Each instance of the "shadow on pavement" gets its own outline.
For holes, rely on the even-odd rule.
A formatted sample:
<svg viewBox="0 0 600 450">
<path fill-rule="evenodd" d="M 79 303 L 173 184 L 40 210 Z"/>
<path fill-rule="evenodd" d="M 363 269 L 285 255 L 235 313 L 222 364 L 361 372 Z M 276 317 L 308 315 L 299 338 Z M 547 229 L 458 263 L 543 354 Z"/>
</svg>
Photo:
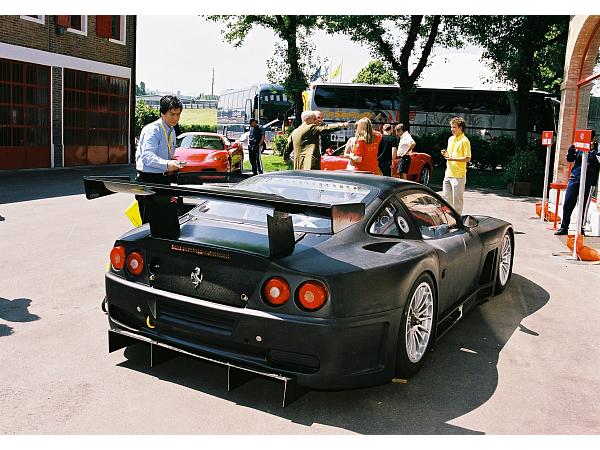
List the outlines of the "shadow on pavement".
<svg viewBox="0 0 600 450">
<path fill-rule="evenodd" d="M 90 166 L 60 169 L 7 171 L 0 171 L 0 184 L 2 188 L 0 192 L 0 204 L 12 203 L 49 198 L 84 194 L 83 176 L 127 175 L 133 178 L 135 174 L 135 165 L 122 165 Z"/>
<path fill-rule="evenodd" d="M 306 426 L 317 423 L 344 429 L 361 434 L 484 434 L 480 431 L 467 429 L 448 423 L 482 406 L 493 395 L 498 383 L 497 363 L 501 351 L 514 332 L 523 332 L 536 339 L 538 333 L 521 325 L 523 319 L 543 307 L 549 301 L 549 294 L 542 287 L 519 275 L 515 274 L 505 292 L 474 309 L 453 329 L 438 342 L 435 351 L 430 353 L 421 371 L 406 384 L 390 384 L 357 390 L 330 392 L 311 391 L 285 408 L 281 407 L 282 385 L 264 378 L 256 378 L 231 392 L 226 392 L 226 368 L 179 356 L 154 368 L 149 368 L 149 347 L 136 345 L 125 349 L 126 360 L 118 366 L 141 372 L 251 408 L 260 410 Z M 235 431 L 244 433 L 243 428 Z"/>
<path fill-rule="evenodd" d="M 38 315 L 32 314 L 28 311 L 28 309 L 32 301 L 26 298 L 19 298 L 11 300 L 0 297 L 0 319 L 10 322 L 29 322 L 41 319 Z M 0 337 L 13 334 L 13 328 L 7 325 L 0 324 Z"/>
</svg>

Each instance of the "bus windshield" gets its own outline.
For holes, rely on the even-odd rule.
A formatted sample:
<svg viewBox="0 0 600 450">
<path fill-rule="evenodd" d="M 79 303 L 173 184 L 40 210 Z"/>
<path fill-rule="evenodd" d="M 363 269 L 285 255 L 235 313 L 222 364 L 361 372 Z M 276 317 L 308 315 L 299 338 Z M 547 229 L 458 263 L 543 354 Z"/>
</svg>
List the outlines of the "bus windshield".
<svg viewBox="0 0 600 450">
<path fill-rule="evenodd" d="M 282 86 L 270 84 L 258 84 L 244 88 L 228 90 L 220 94 L 217 112 L 217 131 L 234 140 L 239 139 L 249 127 L 249 120 L 254 119 L 262 126 L 269 125 L 270 129 L 281 126 L 292 106 L 287 97 Z"/>
</svg>

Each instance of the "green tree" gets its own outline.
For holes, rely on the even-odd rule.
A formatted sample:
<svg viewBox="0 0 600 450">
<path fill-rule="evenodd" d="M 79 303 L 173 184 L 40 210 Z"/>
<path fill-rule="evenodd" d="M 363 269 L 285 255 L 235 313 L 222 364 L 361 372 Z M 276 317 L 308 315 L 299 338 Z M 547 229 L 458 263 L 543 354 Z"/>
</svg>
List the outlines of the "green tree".
<svg viewBox="0 0 600 450">
<path fill-rule="evenodd" d="M 515 149 L 519 151 L 527 148 L 527 135 L 529 127 L 529 92 L 534 88 L 546 90 L 558 95 L 563 71 L 569 20 L 569 16 L 464 16 L 461 21 L 466 38 L 485 49 L 483 57 L 495 73 L 498 79 L 513 85 L 516 89 L 516 105 L 517 111 L 515 142 Z"/>
<path fill-rule="evenodd" d="M 152 108 L 148 105 L 142 100 L 137 100 L 135 107 L 135 136 L 139 136 L 143 127 L 148 124 L 156 120 L 160 117 L 159 111 Z"/>
<path fill-rule="evenodd" d="M 145 84 L 142 80 L 139 85 L 136 85 L 136 88 L 135 95 L 146 95 Z"/>
<path fill-rule="evenodd" d="M 462 43 L 458 35 L 457 20 L 451 17 L 414 15 L 410 16 L 341 16 L 324 16 L 323 19 L 326 30 L 330 33 L 343 33 L 349 36 L 351 40 L 367 45 L 370 49 L 373 56 L 381 61 L 394 74 L 396 82 L 400 85 L 400 115 L 402 123 L 409 123 L 409 95 L 426 66 L 434 45 L 459 47 Z M 410 60 L 411 56 L 417 57 L 413 65 Z M 400 31 L 395 34 L 389 30 Z"/>
<path fill-rule="evenodd" d="M 303 105 L 302 100 L 302 92 L 307 88 L 307 76 L 303 73 L 301 65 L 302 59 L 299 44 L 299 36 L 307 34 L 318 25 L 318 16 L 304 15 L 242 15 L 238 16 L 226 15 L 207 16 L 209 20 L 224 23 L 223 35 L 226 41 L 236 47 L 241 46 L 251 29 L 255 26 L 260 26 L 272 30 L 285 45 L 283 49 L 286 72 L 286 76 L 283 84 L 288 97 L 292 99 L 295 106 L 295 123 L 299 125 Z"/>
<path fill-rule="evenodd" d="M 386 69 L 383 63 L 379 60 L 373 60 L 368 63 L 366 67 L 362 68 L 352 82 L 355 83 L 380 84 L 393 84 L 395 80 L 394 74 L 390 70 Z"/>
</svg>

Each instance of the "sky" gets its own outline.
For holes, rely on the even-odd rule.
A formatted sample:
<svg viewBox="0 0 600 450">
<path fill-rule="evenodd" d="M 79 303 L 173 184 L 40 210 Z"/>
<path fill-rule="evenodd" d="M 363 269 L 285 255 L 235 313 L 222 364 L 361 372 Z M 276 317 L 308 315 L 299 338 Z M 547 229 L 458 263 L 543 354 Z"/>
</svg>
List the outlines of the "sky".
<svg viewBox="0 0 600 450">
<path fill-rule="evenodd" d="M 166 39 L 158 31 L 164 24 L 164 16 L 154 15 L 139 15 L 137 27 L 137 83 L 144 81 L 147 90 L 167 91 L 184 95 L 210 94 L 212 87 L 212 71 L 214 67 L 214 93 L 218 94 L 226 89 L 237 88 L 260 82 L 267 82 L 267 60 L 273 57 L 274 44 L 277 40 L 272 31 L 259 27 L 252 29 L 241 47 L 236 48 L 224 41 L 221 31 L 225 25 L 195 15 L 169 16 L 169 22 L 177 24 L 177 34 Z M 472 46 L 458 51 L 438 50 L 430 57 L 431 65 L 425 69 L 419 83 L 422 87 L 438 87 L 442 88 L 465 87 L 486 89 L 501 87 L 500 83 L 488 84 L 483 81 L 492 77 L 492 73 L 480 59 L 482 49 Z M 330 35 L 318 30 L 312 38 L 316 46 L 316 56 L 329 60 L 333 70 L 341 63 L 341 76 L 334 81 L 351 82 L 358 72 L 372 60 L 368 47 L 352 42 L 348 37 L 341 35 Z M 169 70 L 164 70 L 162 55 L 168 54 L 174 62 Z M 461 70 L 450 69 L 459 66 Z"/>
</svg>

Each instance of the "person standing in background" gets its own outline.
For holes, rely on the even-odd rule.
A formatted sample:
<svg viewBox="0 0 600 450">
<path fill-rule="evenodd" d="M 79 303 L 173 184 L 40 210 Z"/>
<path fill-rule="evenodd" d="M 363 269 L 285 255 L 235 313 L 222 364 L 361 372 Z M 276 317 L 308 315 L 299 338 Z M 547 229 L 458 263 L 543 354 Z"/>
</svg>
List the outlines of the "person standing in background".
<svg viewBox="0 0 600 450">
<path fill-rule="evenodd" d="M 560 228 L 553 234 L 557 235 L 567 235 L 573 210 L 577 204 L 580 186 L 582 166 L 582 152 L 577 150 L 574 145 L 571 145 L 568 150 L 566 158 L 567 162 L 574 162 L 568 182 L 563 203 L 563 210 L 561 224 Z M 591 187 L 597 185 L 600 168 L 600 155 L 598 152 L 598 143 L 595 136 L 595 130 L 592 130 L 592 145 L 588 157 L 584 194 L 584 200 L 583 204 L 587 205 Z M 588 219 L 584 217 L 582 224 Z M 583 228 L 580 234 L 584 234 Z"/>
<path fill-rule="evenodd" d="M 320 148 L 318 148 L 320 135 L 341 129 L 349 126 L 348 122 L 337 124 L 333 124 L 326 126 L 319 126 L 315 123 L 317 122 L 315 111 L 305 111 L 301 113 L 302 124 L 290 134 L 284 154 L 284 161 L 289 161 L 292 151 L 294 155 L 294 170 L 320 170 L 321 156 Z"/>
<path fill-rule="evenodd" d="M 377 160 L 378 148 L 383 135 L 377 131 L 373 130 L 370 119 L 366 118 L 362 118 L 357 122 L 355 134 L 355 144 L 353 152 L 349 154 L 349 162 L 347 170 L 353 170 L 370 172 L 376 175 L 380 174 Z"/>
<path fill-rule="evenodd" d="M 387 176 L 391 176 L 391 167 L 393 155 L 396 153 L 398 144 L 398 139 L 392 134 L 393 128 L 391 124 L 384 124 L 382 128 L 383 135 L 378 147 L 378 166 L 383 175 Z"/>
<path fill-rule="evenodd" d="M 186 163 L 174 159 L 176 134 L 175 127 L 179 121 L 183 107 L 177 96 L 167 95 L 160 99 L 160 118 L 144 127 L 141 132 L 135 156 L 137 173 L 136 181 L 159 184 L 169 184 L 176 181 L 177 173 Z M 151 208 L 154 196 L 136 196 L 143 223 L 149 223 L 151 214 Z"/>
<path fill-rule="evenodd" d="M 262 174 L 263 170 L 261 158 L 261 151 L 264 140 L 264 133 L 258 124 L 257 119 L 251 119 L 249 123 L 250 127 L 248 138 L 248 147 L 249 157 L 252 168 L 253 175 Z"/>
<path fill-rule="evenodd" d="M 399 141 L 396 152 L 394 157 L 398 159 L 398 174 L 401 179 L 407 179 L 411 160 L 410 154 L 416 145 L 416 143 L 406 128 L 404 124 L 400 123 L 395 128 L 396 135 Z"/>
<path fill-rule="evenodd" d="M 464 135 L 465 123 L 464 119 L 460 117 L 455 117 L 450 120 L 451 131 L 452 135 L 448 141 L 447 149 L 440 150 L 447 162 L 447 166 L 443 183 L 443 189 L 442 196 L 461 216 L 463 209 L 463 199 L 466 182 L 467 163 L 471 160 L 471 148 L 469 139 Z"/>
</svg>

